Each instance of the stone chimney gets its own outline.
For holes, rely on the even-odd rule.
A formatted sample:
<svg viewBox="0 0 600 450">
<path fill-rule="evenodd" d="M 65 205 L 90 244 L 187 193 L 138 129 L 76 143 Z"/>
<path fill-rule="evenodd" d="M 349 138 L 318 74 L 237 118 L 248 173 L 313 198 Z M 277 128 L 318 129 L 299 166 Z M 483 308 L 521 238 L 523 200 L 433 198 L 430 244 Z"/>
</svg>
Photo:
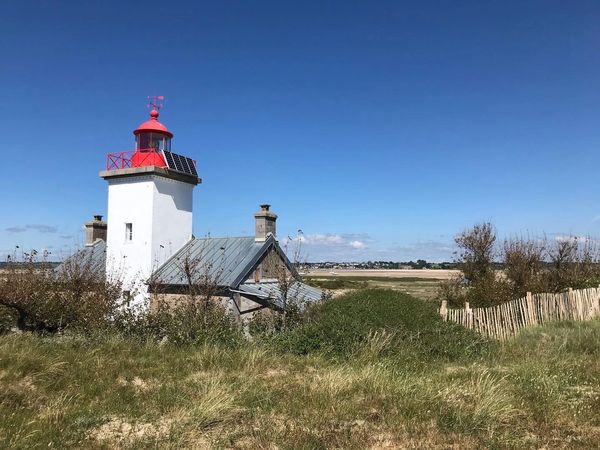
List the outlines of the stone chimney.
<svg viewBox="0 0 600 450">
<path fill-rule="evenodd" d="M 106 241 L 107 233 L 107 223 L 102 220 L 102 215 L 94 215 L 92 221 L 85 223 L 86 235 L 86 245 L 92 245 L 96 240 L 100 239 Z"/>
<path fill-rule="evenodd" d="M 277 215 L 270 211 L 269 212 L 270 204 L 260 204 L 261 210 L 254 214 L 255 220 L 255 241 L 260 242 L 266 240 L 269 235 L 276 236 L 276 223 Z"/>
</svg>

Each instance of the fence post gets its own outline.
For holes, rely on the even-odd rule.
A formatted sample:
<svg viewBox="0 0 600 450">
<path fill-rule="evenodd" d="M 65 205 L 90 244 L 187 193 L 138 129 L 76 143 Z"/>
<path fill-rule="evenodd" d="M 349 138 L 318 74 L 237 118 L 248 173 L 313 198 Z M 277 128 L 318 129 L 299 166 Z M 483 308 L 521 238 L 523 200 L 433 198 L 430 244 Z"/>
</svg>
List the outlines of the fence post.
<svg viewBox="0 0 600 450">
<path fill-rule="evenodd" d="M 439 311 L 440 315 L 444 321 L 447 321 L 448 311 L 447 306 L 447 302 L 446 300 L 442 300 L 441 306 Z"/>
<path fill-rule="evenodd" d="M 468 328 L 471 329 L 473 328 L 472 311 L 472 310 L 470 307 L 469 302 L 465 302 L 465 306 L 466 322 Z"/>
<path fill-rule="evenodd" d="M 577 320 L 579 315 L 579 309 L 575 303 L 574 298 L 575 300 L 574 292 L 572 287 L 568 287 L 568 307 L 569 319 L 573 320 Z"/>
<path fill-rule="evenodd" d="M 527 314 L 528 321 L 527 325 L 533 325 L 534 323 L 533 303 L 532 294 L 531 292 L 527 292 L 526 296 Z"/>
</svg>

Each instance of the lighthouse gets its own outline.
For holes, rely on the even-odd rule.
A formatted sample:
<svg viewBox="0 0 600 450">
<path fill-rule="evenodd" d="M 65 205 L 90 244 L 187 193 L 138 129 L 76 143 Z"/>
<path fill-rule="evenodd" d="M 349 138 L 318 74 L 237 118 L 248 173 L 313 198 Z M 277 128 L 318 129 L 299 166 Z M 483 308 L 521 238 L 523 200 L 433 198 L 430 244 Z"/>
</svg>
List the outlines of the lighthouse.
<svg viewBox="0 0 600 450">
<path fill-rule="evenodd" d="M 106 169 L 100 172 L 100 176 L 108 182 L 108 203 L 106 247 L 106 274 L 122 280 L 125 293 L 136 303 L 145 299 L 148 289 L 147 282 L 154 271 L 192 239 L 193 190 L 201 181 L 197 173 L 195 160 L 171 151 L 173 135 L 164 124 L 159 121 L 159 111 L 162 105 L 162 97 L 154 97 L 149 105 L 150 118 L 133 131 L 135 138 L 135 150 L 109 153 L 106 160 Z"/>
</svg>

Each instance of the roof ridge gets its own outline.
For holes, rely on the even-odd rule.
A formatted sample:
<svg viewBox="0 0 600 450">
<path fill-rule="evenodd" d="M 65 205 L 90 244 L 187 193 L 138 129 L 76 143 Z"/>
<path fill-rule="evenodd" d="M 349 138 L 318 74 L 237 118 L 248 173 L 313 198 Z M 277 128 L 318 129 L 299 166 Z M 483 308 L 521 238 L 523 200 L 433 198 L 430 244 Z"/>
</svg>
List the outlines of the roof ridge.
<svg viewBox="0 0 600 450">
<path fill-rule="evenodd" d="M 204 237 L 195 237 L 191 240 L 198 240 L 217 239 L 254 239 L 254 236 L 221 236 L 215 237 L 211 236 L 208 236 Z"/>
</svg>

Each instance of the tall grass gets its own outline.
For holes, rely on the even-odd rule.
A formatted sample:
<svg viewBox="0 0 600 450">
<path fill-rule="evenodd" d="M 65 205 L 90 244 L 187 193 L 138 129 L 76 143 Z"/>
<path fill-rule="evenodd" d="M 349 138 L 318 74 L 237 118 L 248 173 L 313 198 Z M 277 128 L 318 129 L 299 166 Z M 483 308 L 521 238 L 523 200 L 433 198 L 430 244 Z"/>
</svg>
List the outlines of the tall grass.
<svg viewBox="0 0 600 450">
<path fill-rule="evenodd" d="M 313 316 L 311 324 L 320 340 L 333 336 L 333 343 L 299 354 L 295 348 L 283 349 L 282 342 L 258 341 L 245 346 L 159 344 L 115 336 L 93 339 L 71 336 L 49 338 L 26 334 L 0 336 L 0 448 L 355 448 L 597 448 L 600 423 L 600 321 L 556 324 L 529 331 L 509 342 L 493 345 L 453 328 L 445 328 L 403 295 L 372 290 L 360 296 L 343 298 L 340 305 L 326 305 Z M 338 331 L 326 334 L 325 325 L 342 323 L 342 318 L 349 322 L 347 339 Z M 351 312 L 363 314 L 360 298 L 377 313 L 365 316 L 364 324 L 353 321 Z M 394 302 L 403 308 L 404 318 L 388 304 Z M 300 329 L 289 332 L 289 343 L 297 333 L 305 333 Z M 458 352 L 466 344 L 478 349 Z M 342 315 L 330 320 L 326 311 Z M 419 332 L 422 327 L 438 331 Z M 459 344 L 447 341 L 454 336 Z"/>
</svg>

